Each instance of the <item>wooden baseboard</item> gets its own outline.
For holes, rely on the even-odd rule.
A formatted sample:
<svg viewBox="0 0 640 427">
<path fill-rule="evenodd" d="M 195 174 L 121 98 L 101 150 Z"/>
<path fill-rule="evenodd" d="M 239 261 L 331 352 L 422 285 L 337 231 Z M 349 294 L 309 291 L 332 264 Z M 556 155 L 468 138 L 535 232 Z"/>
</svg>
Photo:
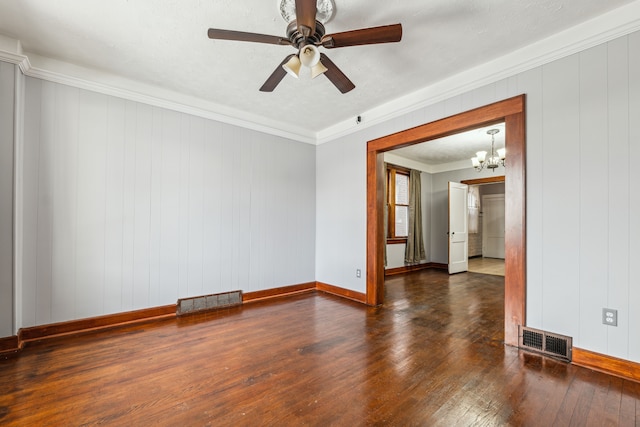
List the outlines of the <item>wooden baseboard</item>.
<svg viewBox="0 0 640 427">
<path fill-rule="evenodd" d="M 448 268 L 446 264 L 434 263 L 430 262 L 428 263 L 424 263 L 415 265 L 403 266 L 394 268 L 386 269 L 385 272 L 385 276 L 389 276 L 427 269 L 435 268 L 436 269 L 446 269 Z"/>
<path fill-rule="evenodd" d="M 20 349 L 18 336 L 10 336 L 6 337 L 0 338 L 0 355 L 5 356 L 6 354 L 15 353 L 19 351 Z"/>
<path fill-rule="evenodd" d="M 572 354 L 572 363 L 581 366 L 601 372 L 637 382 L 640 382 L 640 363 L 634 362 L 605 355 L 574 347 Z"/>
<path fill-rule="evenodd" d="M 167 318 L 176 317 L 176 304 L 157 307 L 69 321 L 23 328 L 20 329 L 17 336 L 0 338 L 0 354 L 16 353 L 28 342 L 76 333 L 94 331 L 138 322 L 149 321 Z M 242 294 L 243 303 L 283 297 L 300 293 L 320 291 L 328 293 L 363 303 L 366 301 L 365 295 L 362 293 L 318 282 L 309 282 L 301 284 L 245 293 Z"/>
<path fill-rule="evenodd" d="M 316 282 L 309 282 L 307 283 L 275 288 L 251 292 L 243 293 L 242 295 L 244 303 L 287 296 L 299 293 L 315 291 L 316 286 Z"/>
<path fill-rule="evenodd" d="M 152 320 L 162 318 L 175 317 L 176 313 L 176 304 L 132 311 L 63 322 L 24 328 L 21 328 L 18 334 L 20 344 L 31 341 L 74 333 L 90 331 L 143 321 Z"/>
<path fill-rule="evenodd" d="M 327 293 L 353 300 L 358 302 L 365 303 L 366 299 L 365 294 L 358 292 L 319 282 L 310 282 L 301 284 L 252 292 L 243 293 L 243 303 L 288 296 L 300 293 L 318 291 Z"/>
<path fill-rule="evenodd" d="M 447 270 L 448 272 L 448 264 L 438 263 L 432 263 L 434 262 L 430 263 L 430 268 L 442 270 Z"/>
<path fill-rule="evenodd" d="M 321 282 L 316 282 L 316 290 L 338 296 L 358 302 L 362 303 L 366 303 L 366 295 L 363 293 L 355 291 L 342 288 Z"/>
</svg>

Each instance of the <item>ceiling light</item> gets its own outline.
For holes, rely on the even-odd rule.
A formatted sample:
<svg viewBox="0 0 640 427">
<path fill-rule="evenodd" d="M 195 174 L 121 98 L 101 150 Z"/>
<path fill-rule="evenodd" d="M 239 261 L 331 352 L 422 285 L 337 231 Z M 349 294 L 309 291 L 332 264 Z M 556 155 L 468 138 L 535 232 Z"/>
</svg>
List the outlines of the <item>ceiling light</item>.
<svg viewBox="0 0 640 427">
<path fill-rule="evenodd" d="M 329 70 L 319 61 L 316 65 L 312 67 L 311 72 L 311 77 L 314 78 L 324 73 Z"/>
<path fill-rule="evenodd" d="M 301 67 L 301 65 L 311 69 L 311 75 L 313 79 L 329 70 L 320 62 L 320 51 L 313 45 L 306 45 L 299 49 L 298 55 L 292 57 L 282 66 L 285 71 L 296 78 L 298 78 Z"/>
<path fill-rule="evenodd" d="M 473 167 L 479 172 L 485 168 L 494 170 L 500 166 L 505 166 L 506 152 L 505 148 L 495 150 L 495 135 L 501 130 L 497 129 L 489 129 L 486 134 L 491 135 L 491 150 L 487 159 L 487 151 L 480 151 L 476 153 L 476 156 L 471 159 Z"/>
<path fill-rule="evenodd" d="M 325 24 L 333 18 L 335 11 L 335 5 L 333 0 L 317 0 L 316 7 L 317 7 L 316 20 L 323 24 Z M 289 23 L 296 20 L 295 0 L 279 0 L 279 10 L 281 15 L 285 22 Z"/>
<path fill-rule="evenodd" d="M 283 68 L 287 73 L 296 78 L 298 78 L 301 65 L 301 62 L 298 56 L 293 55 L 286 64 L 282 65 Z"/>
<path fill-rule="evenodd" d="M 317 47 L 313 45 L 306 45 L 299 49 L 299 58 L 301 63 L 306 67 L 311 68 L 315 66 L 319 61 L 320 57 L 320 53 Z"/>
</svg>

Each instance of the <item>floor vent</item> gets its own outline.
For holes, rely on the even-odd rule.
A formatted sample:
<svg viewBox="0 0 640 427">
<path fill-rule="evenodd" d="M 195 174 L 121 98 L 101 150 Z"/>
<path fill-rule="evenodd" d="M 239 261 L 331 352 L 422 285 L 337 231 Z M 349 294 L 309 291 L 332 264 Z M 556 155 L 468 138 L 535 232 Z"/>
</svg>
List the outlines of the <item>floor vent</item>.
<svg viewBox="0 0 640 427">
<path fill-rule="evenodd" d="M 572 338 L 570 337 L 531 328 L 519 326 L 519 348 L 527 350 L 531 350 L 539 353 L 571 362 L 572 358 Z"/>
<path fill-rule="evenodd" d="M 242 291 L 234 291 L 224 293 L 207 295 L 189 298 L 179 299 L 177 305 L 177 309 L 176 313 L 178 316 L 229 307 L 237 306 L 242 304 Z"/>
</svg>

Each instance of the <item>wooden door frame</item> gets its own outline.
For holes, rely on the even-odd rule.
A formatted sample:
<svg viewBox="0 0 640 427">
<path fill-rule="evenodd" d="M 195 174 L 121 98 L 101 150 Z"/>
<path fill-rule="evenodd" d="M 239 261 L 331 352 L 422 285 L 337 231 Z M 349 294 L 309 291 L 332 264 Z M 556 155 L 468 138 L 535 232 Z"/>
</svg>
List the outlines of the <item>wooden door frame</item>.
<svg viewBox="0 0 640 427">
<path fill-rule="evenodd" d="M 505 344 L 518 346 L 518 325 L 525 325 L 526 287 L 526 251 L 525 160 L 525 94 L 511 98 L 383 137 L 368 141 L 367 146 L 367 268 L 366 301 L 367 305 L 378 305 L 383 302 L 384 290 L 384 181 L 385 177 L 383 153 L 387 151 L 502 122 L 505 123 L 505 145 L 508 153 L 505 182 Z"/>
</svg>

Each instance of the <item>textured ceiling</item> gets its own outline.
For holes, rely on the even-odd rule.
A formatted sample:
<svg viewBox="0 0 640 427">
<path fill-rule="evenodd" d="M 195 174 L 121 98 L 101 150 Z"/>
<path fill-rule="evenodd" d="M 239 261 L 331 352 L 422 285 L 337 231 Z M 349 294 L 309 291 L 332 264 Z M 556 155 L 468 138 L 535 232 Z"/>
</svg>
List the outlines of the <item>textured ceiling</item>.
<svg viewBox="0 0 640 427">
<path fill-rule="evenodd" d="M 491 146 L 491 136 L 487 134 L 487 130 L 492 129 L 498 129 L 499 131 L 495 136 L 495 149 L 505 148 L 505 123 L 500 123 L 491 126 L 478 128 L 470 131 L 464 132 L 438 139 L 391 151 L 393 154 L 431 166 L 448 164 L 463 160 L 468 161 L 468 165 L 471 166 L 471 158 L 479 151 L 486 151 L 490 154 Z"/>
<path fill-rule="evenodd" d="M 0 0 L 0 34 L 20 41 L 26 56 L 54 59 L 109 75 L 184 95 L 200 102 L 212 111 L 291 129 L 312 135 L 329 127 L 440 81 L 452 75 L 518 49 L 632 1 L 627 0 L 335 0 L 335 17 L 326 25 L 328 34 L 359 28 L 398 23 L 403 24 L 403 40 L 399 43 L 323 50 L 357 87 L 343 96 L 324 76 L 313 80 L 304 72 L 299 80 L 286 76 L 273 93 L 261 93 L 258 89 L 284 57 L 294 51 L 292 47 L 208 39 L 206 33 L 210 27 L 284 36 L 287 23 L 281 18 L 276 0 Z"/>
</svg>

